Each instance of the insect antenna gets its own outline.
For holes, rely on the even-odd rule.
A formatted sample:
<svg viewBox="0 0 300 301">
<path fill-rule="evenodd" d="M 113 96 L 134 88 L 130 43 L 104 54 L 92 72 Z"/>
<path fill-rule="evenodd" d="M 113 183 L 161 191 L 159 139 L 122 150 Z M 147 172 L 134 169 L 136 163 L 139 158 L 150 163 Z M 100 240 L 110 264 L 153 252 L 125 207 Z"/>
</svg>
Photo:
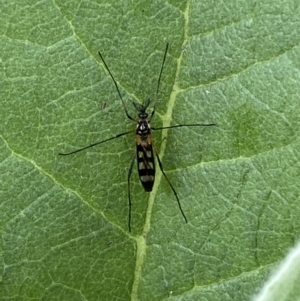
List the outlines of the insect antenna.
<svg viewBox="0 0 300 301">
<path fill-rule="evenodd" d="M 98 53 L 105 67 L 113 81 L 116 88 L 119 96 L 122 102 L 123 107 L 125 111 L 127 118 L 131 120 L 136 121 L 134 118 L 129 115 L 127 108 L 121 94 L 117 83 L 113 75 L 99 50 Z"/>
<path fill-rule="evenodd" d="M 156 108 L 157 97 L 158 95 L 160 84 L 162 74 L 166 58 L 169 45 L 169 42 L 168 44 L 167 42 L 166 47 L 162 63 L 160 73 L 158 78 L 157 87 L 155 95 L 153 110 L 152 109 L 151 116 L 149 118 L 149 122 L 150 122 L 155 112 Z"/>
</svg>

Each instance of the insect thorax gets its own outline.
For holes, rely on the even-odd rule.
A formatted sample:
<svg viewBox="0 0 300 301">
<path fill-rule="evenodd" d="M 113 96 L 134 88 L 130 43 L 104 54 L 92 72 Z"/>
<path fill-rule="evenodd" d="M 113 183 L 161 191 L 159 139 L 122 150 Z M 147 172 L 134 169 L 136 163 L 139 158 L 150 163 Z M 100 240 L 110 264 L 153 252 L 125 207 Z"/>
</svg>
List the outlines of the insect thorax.
<svg viewBox="0 0 300 301">
<path fill-rule="evenodd" d="M 149 120 L 139 120 L 137 126 L 136 130 L 136 134 L 140 136 L 142 140 L 145 140 L 151 133 L 150 125 L 148 121 Z"/>
</svg>

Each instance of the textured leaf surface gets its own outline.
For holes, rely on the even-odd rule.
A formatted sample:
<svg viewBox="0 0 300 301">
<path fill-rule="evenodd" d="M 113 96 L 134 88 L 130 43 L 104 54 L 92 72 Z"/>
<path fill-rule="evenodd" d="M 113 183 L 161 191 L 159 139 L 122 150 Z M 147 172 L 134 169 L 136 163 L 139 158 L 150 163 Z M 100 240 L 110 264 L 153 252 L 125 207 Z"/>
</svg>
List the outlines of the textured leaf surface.
<svg viewBox="0 0 300 301">
<path fill-rule="evenodd" d="M 5 1 L 1 2 L 1 71 L 0 184 L 1 275 L 0 292 L 1 300 L 248 300 L 263 284 L 269 273 L 300 236 L 299 186 L 300 158 L 299 130 L 300 34 L 300 5 L 293 0 L 235 1 L 143 1 L 139 2 L 125 1 L 44 1 Z M 161 84 L 156 114 L 152 124 L 157 127 L 180 123 L 217 123 L 215 128 L 183 128 L 154 133 L 154 143 L 160 155 L 166 172 L 177 192 L 189 222 L 185 224 L 171 189 L 159 171 L 152 194 L 143 191 L 135 171 L 132 178 L 132 234 L 127 233 L 127 172 L 134 153 L 134 135 L 129 135 L 69 157 L 60 157 L 57 153 L 70 151 L 136 127 L 126 117 L 114 86 L 98 56 L 100 50 L 118 82 L 131 115 L 137 114 L 131 104 L 132 100 L 141 102 L 154 96 L 164 50 L 167 40 L 170 45 Z"/>
<path fill-rule="evenodd" d="M 267 282 L 265 283 L 263 288 L 257 296 L 252 301 L 270 301 L 274 300 L 291 301 L 299 300 L 300 292 L 299 284 L 300 278 L 300 244 L 298 243 L 295 248 L 291 249 L 288 254 L 280 264 L 278 268 L 274 269 L 274 270 Z"/>
</svg>

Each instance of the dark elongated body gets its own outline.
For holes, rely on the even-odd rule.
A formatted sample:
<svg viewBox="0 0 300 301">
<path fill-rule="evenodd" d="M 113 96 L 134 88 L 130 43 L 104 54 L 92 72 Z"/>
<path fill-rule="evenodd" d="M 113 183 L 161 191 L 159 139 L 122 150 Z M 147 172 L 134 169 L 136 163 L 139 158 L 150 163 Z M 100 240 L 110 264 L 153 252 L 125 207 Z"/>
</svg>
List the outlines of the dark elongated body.
<svg viewBox="0 0 300 301">
<path fill-rule="evenodd" d="M 168 49 L 168 43 L 167 43 L 160 72 L 158 79 L 156 92 L 152 111 L 149 117 L 146 111 L 150 103 L 150 99 L 147 99 L 143 104 L 132 102 L 138 113 L 138 120 L 130 116 L 127 110 L 126 106 L 119 89 L 118 85 L 100 52 L 98 52 L 101 59 L 105 67 L 112 79 L 121 100 L 127 118 L 137 123 L 137 126 L 135 131 L 136 135 L 136 157 L 139 177 L 145 191 L 151 192 L 155 181 L 155 166 L 154 155 L 156 156 L 159 167 L 163 175 L 173 192 L 184 220 L 188 222 L 180 203 L 179 199 L 175 190 L 164 171 L 162 163 L 152 144 L 150 122 L 154 115 L 161 77 Z M 58 153 L 61 155 L 70 155 L 87 149 L 134 132 L 134 130 L 117 134 L 114 136 L 89 145 L 71 152 L 65 153 Z M 133 158 L 129 167 L 127 180 L 128 182 L 128 225 L 129 233 L 131 230 L 131 207 L 132 207 L 130 187 L 130 180 L 135 158 Z M 213 126 L 216 124 L 179 124 L 157 128 L 152 127 L 153 130 L 160 130 L 181 127 Z"/>
<path fill-rule="evenodd" d="M 146 118 L 139 120 L 136 131 L 136 150 L 137 164 L 139 177 L 145 191 L 149 192 L 152 191 L 153 186 L 155 178 L 155 168 L 154 155 L 151 138 L 151 134 L 150 125 L 146 116 Z M 143 112 L 143 115 L 148 116 L 147 113 Z"/>
</svg>

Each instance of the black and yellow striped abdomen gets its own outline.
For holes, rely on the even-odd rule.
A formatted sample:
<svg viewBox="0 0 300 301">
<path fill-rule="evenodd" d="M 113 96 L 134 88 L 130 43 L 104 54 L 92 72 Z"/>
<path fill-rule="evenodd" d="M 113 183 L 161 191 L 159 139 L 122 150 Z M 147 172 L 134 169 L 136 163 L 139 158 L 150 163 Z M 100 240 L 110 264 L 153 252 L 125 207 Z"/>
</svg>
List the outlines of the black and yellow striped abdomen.
<svg viewBox="0 0 300 301">
<path fill-rule="evenodd" d="M 153 149 L 150 136 L 149 136 L 144 140 L 142 140 L 140 136 L 137 135 L 137 142 L 136 149 L 137 161 L 138 171 L 139 177 L 145 191 L 149 192 L 152 191 L 153 185 L 154 185 L 155 175 L 155 166 Z"/>
</svg>

